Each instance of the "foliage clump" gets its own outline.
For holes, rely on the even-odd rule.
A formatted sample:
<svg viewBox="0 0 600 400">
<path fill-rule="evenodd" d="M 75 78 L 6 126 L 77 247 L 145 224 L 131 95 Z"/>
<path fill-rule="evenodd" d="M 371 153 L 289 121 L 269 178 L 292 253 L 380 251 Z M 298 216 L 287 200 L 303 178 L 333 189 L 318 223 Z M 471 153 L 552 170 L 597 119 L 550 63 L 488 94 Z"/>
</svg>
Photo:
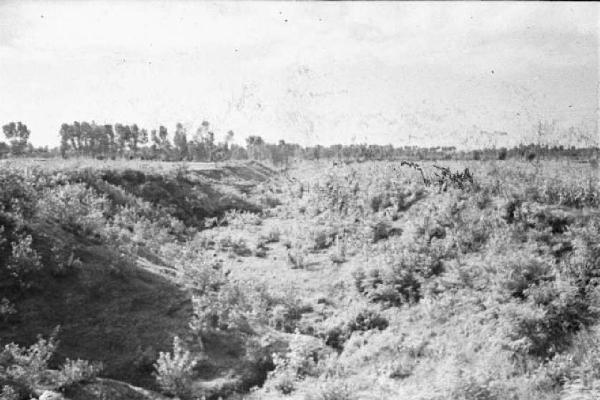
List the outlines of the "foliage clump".
<svg viewBox="0 0 600 400">
<path fill-rule="evenodd" d="M 191 353 L 190 351 L 185 349 L 183 342 L 179 337 L 175 336 L 173 340 L 173 352 L 160 352 L 159 357 L 155 364 L 156 374 L 156 379 L 163 392 L 169 395 L 177 396 L 183 399 L 190 399 L 192 395 L 192 383 L 193 371 L 198 361 Z"/>
</svg>

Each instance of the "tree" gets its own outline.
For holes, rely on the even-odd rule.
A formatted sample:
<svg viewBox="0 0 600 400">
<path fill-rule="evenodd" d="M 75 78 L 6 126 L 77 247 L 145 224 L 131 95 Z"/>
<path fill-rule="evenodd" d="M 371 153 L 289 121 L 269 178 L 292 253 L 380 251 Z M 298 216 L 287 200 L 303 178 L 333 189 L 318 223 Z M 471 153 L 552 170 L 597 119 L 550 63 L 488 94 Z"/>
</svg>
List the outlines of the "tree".
<svg viewBox="0 0 600 400">
<path fill-rule="evenodd" d="M 107 124 L 105 125 L 104 126 L 104 130 L 108 144 L 107 147 L 107 154 L 113 159 L 117 150 L 115 140 L 115 135 L 112 124 Z"/>
<path fill-rule="evenodd" d="M 18 123 L 11 122 L 3 126 L 3 132 L 6 138 L 10 141 L 11 146 L 11 153 L 14 155 L 18 155 L 23 154 L 27 147 L 27 143 L 30 135 L 30 131 L 27 126 L 19 121 Z"/>
<path fill-rule="evenodd" d="M 124 155 L 127 149 L 128 144 L 130 143 L 131 137 L 131 130 L 129 126 L 118 123 L 115 126 L 115 131 L 117 138 L 117 146 L 119 154 Z"/>
<path fill-rule="evenodd" d="M 233 130 L 230 130 L 226 133 L 222 147 L 226 153 L 226 158 L 230 157 L 230 142 L 232 142 L 234 137 L 234 133 Z"/>
<path fill-rule="evenodd" d="M 106 129 L 106 125 L 98 125 L 92 122 L 92 146 L 91 151 L 94 156 L 107 156 L 110 151 L 110 138 Z"/>
<path fill-rule="evenodd" d="M 253 135 L 246 138 L 246 145 L 249 159 L 253 159 L 260 158 L 265 143 L 261 136 L 257 136 Z"/>
<path fill-rule="evenodd" d="M 133 153 L 134 157 L 138 150 L 138 146 L 140 139 L 140 132 L 139 128 L 136 123 L 129 127 L 129 131 L 130 129 L 129 146 L 130 148 Z"/>
<path fill-rule="evenodd" d="M 214 133 L 210 129 L 210 125 L 208 121 L 203 121 L 199 130 L 200 134 L 201 141 L 206 152 L 207 156 L 207 161 L 213 161 L 213 156 L 216 149 L 215 142 L 215 137 Z"/>
<path fill-rule="evenodd" d="M 94 141 L 92 135 L 92 126 L 88 122 L 84 121 L 80 123 L 81 140 L 82 146 L 82 150 L 84 154 L 89 155 L 92 153 L 92 149 L 94 145 Z"/>
<path fill-rule="evenodd" d="M 168 133 L 167 128 L 161 125 L 158 131 L 154 130 L 151 131 L 151 135 L 152 147 L 154 152 L 158 151 L 158 152 L 163 160 L 167 159 L 171 147 L 168 138 Z"/>
<path fill-rule="evenodd" d="M 60 152 L 62 157 L 65 158 L 69 149 L 70 145 L 69 143 L 71 139 L 71 136 L 72 130 L 69 124 L 65 123 L 63 123 L 59 132 L 61 142 L 60 143 Z"/>
<path fill-rule="evenodd" d="M 230 159 L 239 160 L 244 160 L 248 159 L 248 154 L 246 150 L 243 146 L 238 145 L 234 143 L 229 146 Z"/>
<path fill-rule="evenodd" d="M 173 143 L 179 160 L 183 160 L 188 158 L 188 151 L 187 132 L 181 123 L 177 123 L 176 128 L 173 139 Z"/>
<path fill-rule="evenodd" d="M 233 130 L 229 130 L 226 135 L 225 138 L 225 143 L 228 143 L 232 141 L 234 137 L 234 133 Z"/>
<path fill-rule="evenodd" d="M 505 147 L 501 147 L 498 153 L 498 160 L 506 160 L 508 152 L 506 148 Z"/>
<path fill-rule="evenodd" d="M 146 129 L 141 129 L 140 132 L 138 140 L 139 144 L 140 144 L 144 145 L 148 143 L 148 133 Z"/>
<path fill-rule="evenodd" d="M 78 121 L 74 121 L 73 126 L 72 137 L 73 147 L 76 151 L 81 152 L 82 150 L 82 138 L 81 125 Z"/>
</svg>

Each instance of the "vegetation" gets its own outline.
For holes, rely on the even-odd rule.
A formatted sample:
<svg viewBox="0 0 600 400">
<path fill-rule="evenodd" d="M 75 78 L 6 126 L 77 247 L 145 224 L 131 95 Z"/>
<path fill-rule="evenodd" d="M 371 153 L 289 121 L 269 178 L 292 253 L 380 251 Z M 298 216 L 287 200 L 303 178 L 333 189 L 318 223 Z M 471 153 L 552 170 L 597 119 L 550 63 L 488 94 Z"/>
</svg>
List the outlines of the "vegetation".
<svg viewBox="0 0 600 400">
<path fill-rule="evenodd" d="M 288 166 L 294 160 L 327 160 L 336 165 L 365 161 L 438 160 L 460 160 L 493 161 L 517 160 L 524 161 L 569 159 L 581 161 L 593 161 L 597 167 L 600 150 L 597 143 L 591 141 L 587 146 L 581 147 L 535 143 L 523 144 L 510 148 L 503 147 L 467 150 L 449 146 L 438 146 L 430 147 L 354 144 L 350 145 L 312 146 L 302 146 L 281 140 L 277 143 L 268 143 L 261 136 L 251 135 L 245 138 L 245 146 L 234 143 L 235 133 L 229 129 L 219 142 L 209 121 L 203 121 L 193 134 L 183 123 L 177 123 L 171 135 L 168 128 L 162 125 L 155 129 L 142 128 L 135 124 L 100 124 L 84 121 L 75 121 L 71 123 L 63 123 L 59 129 L 60 146 L 56 148 L 35 148 L 28 142 L 31 131 L 22 122 L 9 122 L 2 127 L 8 143 L 0 142 L 0 158 L 11 156 L 63 157 L 91 157 L 99 159 L 138 159 L 147 160 L 216 162 L 230 160 L 249 160 L 267 161 L 280 166 Z M 538 138 L 555 129 L 550 124 L 540 122 L 537 127 Z M 571 128 L 572 135 L 586 137 L 575 128 Z"/>
<path fill-rule="evenodd" d="M 179 396 L 181 398 L 190 398 L 192 389 L 191 386 L 193 374 L 193 370 L 197 362 L 188 350 L 184 350 L 181 340 L 176 336 L 173 341 L 173 353 L 167 353 L 161 352 L 155 366 L 157 379 L 160 386 L 166 393 Z"/>
<path fill-rule="evenodd" d="M 97 377 L 114 377 L 178 398 L 218 398 L 377 399 L 381 398 L 448 399 L 541 399 L 584 398 L 599 391 L 600 374 L 598 346 L 600 339 L 600 182 L 594 165 L 551 160 L 517 161 L 503 161 L 370 162 L 336 165 L 328 161 L 296 163 L 283 174 L 254 162 L 225 164 L 221 168 L 158 162 L 84 160 L 46 161 L 8 160 L 0 171 L 0 343 L 0 384 L 5 398 L 27 391 L 36 397 L 44 386 L 68 395 L 78 388 L 99 383 Z M 67 151 L 92 155 L 96 144 L 72 137 Z M 143 134 L 133 143 L 130 138 L 123 153 L 143 151 Z M 177 148 L 195 152 L 179 126 Z M 265 144 L 257 136 L 249 142 L 258 155 Z M 60 332 L 51 334 L 59 319 L 64 321 Z M 91 323 L 103 321 L 91 332 Z"/>
</svg>

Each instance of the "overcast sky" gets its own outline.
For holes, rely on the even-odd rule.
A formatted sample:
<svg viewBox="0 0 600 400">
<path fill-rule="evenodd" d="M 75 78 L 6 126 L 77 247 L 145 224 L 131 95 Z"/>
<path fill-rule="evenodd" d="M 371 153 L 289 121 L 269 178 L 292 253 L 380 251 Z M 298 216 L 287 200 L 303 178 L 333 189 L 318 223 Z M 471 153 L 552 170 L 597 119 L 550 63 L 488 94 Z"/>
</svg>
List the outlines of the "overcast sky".
<svg viewBox="0 0 600 400">
<path fill-rule="evenodd" d="M 31 128 L 33 143 L 57 145 L 60 123 L 83 120 L 105 123 L 134 123 L 150 129 L 164 123 L 171 131 L 178 120 L 194 131 L 203 120 L 209 120 L 218 136 L 233 128 L 239 141 L 253 133 L 273 142 L 278 139 L 305 144 L 360 143 L 436 145 L 513 144 L 533 137 L 536 122 L 556 120 L 556 136 L 573 125 L 580 134 L 597 135 L 599 75 L 599 5 L 592 3 L 413 3 L 155 2 L 72 1 L 52 2 L 0 1 L 0 123 L 21 119 Z"/>
</svg>

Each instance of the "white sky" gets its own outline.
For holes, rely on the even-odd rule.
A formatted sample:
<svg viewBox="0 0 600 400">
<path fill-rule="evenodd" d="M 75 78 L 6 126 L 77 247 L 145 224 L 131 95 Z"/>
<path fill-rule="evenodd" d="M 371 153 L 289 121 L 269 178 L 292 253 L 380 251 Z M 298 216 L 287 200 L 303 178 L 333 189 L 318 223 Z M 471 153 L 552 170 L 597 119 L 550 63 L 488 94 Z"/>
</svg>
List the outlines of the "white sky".
<svg viewBox="0 0 600 400">
<path fill-rule="evenodd" d="M 212 123 L 218 136 L 233 128 L 239 141 L 254 133 L 270 141 L 281 139 L 304 144 L 322 144 L 362 142 L 385 144 L 451 145 L 514 144 L 532 136 L 536 122 L 557 120 L 557 135 L 572 125 L 590 136 L 597 135 L 598 114 L 600 7 L 593 3 L 366 3 L 202 2 L 112 1 L 52 2 L 0 1 L 0 123 L 19 120 L 29 124 L 34 144 L 57 145 L 60 123 L 91 119 L 99 123 L 134 123 L 151 129 L 163 123 L 172 131 L 177 120 L 185 123 L 193 132 L 204 118 Z M 483 134 L 479 132 L 505 131 L 508 135 Z"/>
</svg>

